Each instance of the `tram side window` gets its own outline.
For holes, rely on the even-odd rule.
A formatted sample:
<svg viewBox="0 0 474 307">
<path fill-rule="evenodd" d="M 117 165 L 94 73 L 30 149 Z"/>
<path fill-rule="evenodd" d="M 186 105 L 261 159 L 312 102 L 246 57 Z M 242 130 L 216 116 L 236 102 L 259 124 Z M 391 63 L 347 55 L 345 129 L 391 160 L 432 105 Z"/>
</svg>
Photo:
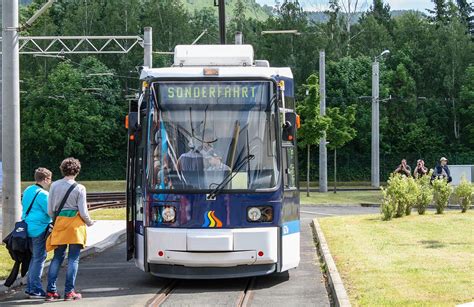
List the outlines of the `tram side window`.
<svg viewBox="0 0 474 307">
<path fill-rule="evenodd" d="M 287 188 L 295 188 L 296 186 L 296 175 L 295 156 L 295 152 L 294 147 L 283 147 L 283 156 L 284 178 L 284 187 Z"/>
</svg>

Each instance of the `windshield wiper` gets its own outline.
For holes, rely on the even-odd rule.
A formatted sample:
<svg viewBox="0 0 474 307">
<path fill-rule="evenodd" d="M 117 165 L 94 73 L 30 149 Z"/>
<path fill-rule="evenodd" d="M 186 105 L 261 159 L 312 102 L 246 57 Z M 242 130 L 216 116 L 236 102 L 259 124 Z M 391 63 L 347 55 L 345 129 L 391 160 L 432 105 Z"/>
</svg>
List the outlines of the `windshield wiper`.
<svg viewBox="0 0 474 307">
<path fill-rule="evenodd" d="M 229 174 L 225 177 L 223 181 L 214 188 L 208 196 L 207 198 L 210 199 L 215 199 L 215 198 L 224 188 L 238 173 L 242 168 L 246 164 L 251 160 L 255 158 L 255 156 L 250 154 L 243 158 L 243 159 L 238 165 L 231 170 Z"/>
</svg>

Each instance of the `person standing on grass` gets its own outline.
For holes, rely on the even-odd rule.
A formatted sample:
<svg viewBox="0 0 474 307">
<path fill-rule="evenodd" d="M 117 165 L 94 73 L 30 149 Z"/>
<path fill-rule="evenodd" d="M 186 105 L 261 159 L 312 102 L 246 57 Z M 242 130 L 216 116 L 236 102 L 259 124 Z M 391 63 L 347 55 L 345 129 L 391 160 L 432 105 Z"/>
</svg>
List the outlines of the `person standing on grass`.
<svg viewBox="0 0 474 307">
<path fill-rule="evenodd" d="M 95 223 L 90 217 L 88 212 L 85 187 L 75 181 L 81 169 L 80 161 L 74 158 L 67 158 L 60 164 L 60 169 L 64 178 L 54 182 L 51 186 L 48 207 L 48 212 L 51 217 L 57 217 L 55 225 L 51 234 L 51 241 L 55 246 L 54 255 L 49 268 L 46 301 L 58 300 L 60 297 L 57 290 L 56 282 L 61 265 L 65 257 L 67 247 L 69 246 L 68 253 L 68 261 L 65 286 L 65 293 L 64 300 L 78 300 L 82 298 L 81 294 L 75 292 L 75 282 L 78 270 L 80 250 L 85 246 L 85 229 L 84 222 L 87 226 L 91 226 Z M 57 227 L 60 220 L 64 221 L 69 218 L 71 222 L 62 223 L 62 227 Z M 75 228 L 77 224 L 72 222 L 79 220 L 80 225 Z M 58 211 L 62 203 L 64 203 L 62 210 Z M 81 233 L 84 232 L 79 238 L 74 237 Z M 71 242 L 80 242 L 80 244 L 71 244 Z M 66 196 L 69 190 L 70 194 Z"/>
<path fill-rule="evenodd" d="M 52 172 L 45 168 L 40 168 L 36 169 L 34 174 L 35 184 L 31 185 L 24 190 L 22 200 L 22 218 L 28 225 L 27 231 L 29 247 L 32 253 L 32 257 L 28 268 L 27 283 L 25 293 L 31 298 L 45 298 L 46 294 L 41 283 L 41 278 L 45 262 L 47 255 L 45 245 L 45 232 L 48 225 L 51 221 L 48 211 L 48 194 L 47 190 L 51 184 L 52 176 Z"/>
</svg>

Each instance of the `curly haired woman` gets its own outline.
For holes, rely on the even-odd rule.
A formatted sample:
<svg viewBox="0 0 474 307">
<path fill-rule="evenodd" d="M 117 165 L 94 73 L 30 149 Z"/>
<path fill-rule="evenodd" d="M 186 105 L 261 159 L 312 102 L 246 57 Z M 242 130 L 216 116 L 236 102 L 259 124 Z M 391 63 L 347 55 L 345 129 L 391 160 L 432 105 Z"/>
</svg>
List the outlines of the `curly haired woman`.
<svg viewBox="0 0 474 307">
<path fill-rule="evenodd" d="M 66 158 L 61 163 L 60 168 L 63 178 L 54 182 L 51 186 L 49 194 L 48 209 L 48 213 L 52 218 L 56 220 L 51 234 L 49 240 L 54 249 L 54 255 L 49 268 L 46 301 L 58 300 L 60 297 L 57 290 L 56 283 L 60 267 L 65 257 L 68 246 L 68 264 L 66 276 L 64 300 L 77 300 L 82 298 L 81 294 L 75 292 L 75 281 L 78 270 L 80 250 L 85 246 L 86 235 L 85 230 L 85 225 L 90 226 L 94 223 L 88 213 L 86 197 L 86 190 L 84 186 L 76 183 L 75 179 L 81 170 L 81 166 L 80 161 L 74 158 Z"/>
</svg>

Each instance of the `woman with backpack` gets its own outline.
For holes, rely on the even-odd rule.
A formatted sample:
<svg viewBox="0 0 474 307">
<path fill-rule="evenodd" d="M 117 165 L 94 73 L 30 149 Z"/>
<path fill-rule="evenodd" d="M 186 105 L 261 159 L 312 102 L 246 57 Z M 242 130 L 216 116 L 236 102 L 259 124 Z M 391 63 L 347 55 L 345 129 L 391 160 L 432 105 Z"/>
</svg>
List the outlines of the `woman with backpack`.
<svg viewBox="0 0 474 307">
<path fill-rule="evenodd" d="M 69 245 L 68 254 L 68 264 L 66 276 L 64 300 L 77 300 L 82 298 L 81 294 L 75 292 L 75 281 L 78 269 L 80 250 L 85 247 L 86 235 L 85 225 L 90 226 L 94 223 L 88 213 L 86 197 L 86 190 L 84 186 L 76 182 L 75 179 L 79 173 L 81 168 L 80 161 L 74 158 L 67 158 L 60 164 L 60 169 L 64 178 L 56 181 L 52 184 L 49 195 L 48 210 L 49 215 L 53 217 L 54 223 L 53 230 L 47 241 L 47 246 L 51 244 L 54 249 L 54 255 L 49 268 L 46 300 L 51 301 L 60 299 L 57 289 L 56 283 L 59 271 L 66 254 L 66 249 Z"/>
<path fill-rule="evenodd" d="M 26 222 L 27 226 L 28 244 L 31 251 L 31 260 L 28 268 L 27 283 L 25 293 L 31 298 L 45 298 L 46 293 L 43 288 L 41 282 L 41 278 L 47 254 L 45 247 L 45 231 L 51 221 L 48 211 L 48 189 L 51 183 L 52 177 L 52 172 L 45 168 L 37 168 L 34 175 L 35 180 L 35 184 L 27 187 L 23 193 L 22 202 L 22 219 Z"/>
</svg>

